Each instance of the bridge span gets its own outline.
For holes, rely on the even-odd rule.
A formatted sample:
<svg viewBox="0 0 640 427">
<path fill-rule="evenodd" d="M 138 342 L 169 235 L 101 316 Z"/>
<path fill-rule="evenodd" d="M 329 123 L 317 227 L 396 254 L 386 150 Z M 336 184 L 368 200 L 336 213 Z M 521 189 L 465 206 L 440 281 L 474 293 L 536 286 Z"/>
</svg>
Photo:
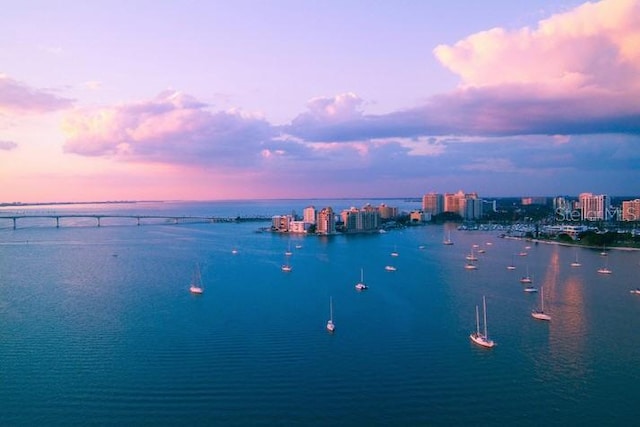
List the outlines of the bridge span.
<svg viewBox="0 0 640 427">
<path fill-rule="evenodd" d="M 147 215 L 129 215 L 107 214 L 37 214 L 33 215 L 22 214 L 18 215 L 0 215 L 0 220 L 4 219 L 13 221 L 13 230 L 17 229 L 18 220 L 27 219 L 54 219 L 56 228 L 60 228 L 61 220 L 66 218 L 85 219 L 95 219 L 97 228 L 102 225 L 101 221 L 104 219 L 130 219 L 134 220 L 137 226 L 148 224 L 153 220 L 163 220 L 167 223 L 174 224 L 213 223 L 259 222 L 270 221 L 272 217 L 262 216 L 257 216 L 245 217 L 241 216 L 233 217 L 195 216 Z M 152 224 L 158 224 L 157 222 Z"/>
</svg>

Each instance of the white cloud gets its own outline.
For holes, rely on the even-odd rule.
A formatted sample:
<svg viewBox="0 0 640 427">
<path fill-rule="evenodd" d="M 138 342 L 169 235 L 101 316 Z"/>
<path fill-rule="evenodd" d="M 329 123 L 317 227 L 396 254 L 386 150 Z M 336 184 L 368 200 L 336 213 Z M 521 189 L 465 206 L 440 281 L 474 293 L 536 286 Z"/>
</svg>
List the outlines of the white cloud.
<svg viewBox="0 0 640 427">
<path fill-rule="evenodd" d="M 495 28 L 471 35 L 452 46 L 440 45 L 433 51 L 442 64 L 460 76 L 465 87 L 475 87 L 517 84 L 535 85 L 550 94 L 564 93 L 572 90 L 609 91 L 640 90 L 640 0 L 604 0 L 594 3 L 586 3 L 570 11 L 552 16 L 540 22 L 536 29 L 524 28 L 513 30 Z"/>
</svg>

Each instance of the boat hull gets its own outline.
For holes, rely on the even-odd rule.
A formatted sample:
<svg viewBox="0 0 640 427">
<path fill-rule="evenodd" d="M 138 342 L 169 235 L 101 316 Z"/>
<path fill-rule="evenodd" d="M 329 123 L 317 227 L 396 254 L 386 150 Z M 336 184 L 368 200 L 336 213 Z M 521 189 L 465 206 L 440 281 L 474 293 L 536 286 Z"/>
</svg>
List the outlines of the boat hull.
<svg viewBox="0 0 640 427">
<path fill-rule="evenodd" d="M 495 346 L 495 342 L 492 340 L 485 337 L 481 334 L 474 333 L 470 334 L 470 339 L 475 343 L 483 347 L 487 348 L 491 348 Z"/>
<path fill-rule="evenodd" d="M 533 318 L 540 320 L 549 321 L 551 320 L 551 316 L 548 315 L 548 314 L 536 311 L 533 311 L 531 315 L 532 315 Z"/>
</svg>

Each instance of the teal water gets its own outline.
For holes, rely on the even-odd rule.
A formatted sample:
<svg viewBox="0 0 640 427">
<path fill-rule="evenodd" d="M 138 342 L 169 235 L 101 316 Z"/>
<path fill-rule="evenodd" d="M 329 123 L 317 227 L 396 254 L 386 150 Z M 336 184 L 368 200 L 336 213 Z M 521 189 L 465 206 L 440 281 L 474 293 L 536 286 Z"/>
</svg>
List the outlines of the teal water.
<svg viewBox="0 0 640 427">
<path fill-rule="evenodd" d="M 97 227 L 91 222 L 77 219 L 56 228 L 47 220 L 20 223 L 17 231 L 0 222 L 0 425 L 370 425 L 577 425 L 632 425 L 640 413 L 640 296 L 628 291 L 639 286 L 640 253 L 611 250 L 605 259 L 596 251 L 543 244 L 533 245 L 526 256 L 516 258 L 517 271 L 505 270 L 526 242 L 498 238 L 495 232 L 450 231 L 454 246 L 443 246 L 444 227 L 431 225 L 391 231 L 385 234 L 322 237 L 300 237 L 255 232 L 267 223 L 215 224 L 154 224 L 138 226 L 118 222 Z M 341 209 L 363 201 L 263 201 L 37 208 L 65 212 L 140 212 L 225 215 L 300 213 L 307 203 Z M 485 295 L 487 299 L 489 334 L 499 345 L 491 350 L 476 347 L 468 338 L 475 325 L 475 307 Z M 545 286 L 545 310 L 554 317 L 550 323 L 533 320 L 529 312 L 538 305 L 540 294 L 526 294 L 518 280 L 527 268 L 538 286 Z M 206 293 L 195 297 L 187 291 L 195 263 L 199 263 Z M 477 272 L 464 270 L 464 257 L 475 243 L 484 249 Z M 291 274 L 280 271 L 288 245 L 293 249 Z M 332 296 L 336 333 L 325 332 Z M 354 289 L 362 267 L 369 290 L 359 293 Z M 595 271 L 606 262 L 614 273 L 602 276 Z M 577 254 L 583 267 L 569 267 Z M 396 265 L 397 272 L 384 271 L 387 264 Z"/>
</svg>

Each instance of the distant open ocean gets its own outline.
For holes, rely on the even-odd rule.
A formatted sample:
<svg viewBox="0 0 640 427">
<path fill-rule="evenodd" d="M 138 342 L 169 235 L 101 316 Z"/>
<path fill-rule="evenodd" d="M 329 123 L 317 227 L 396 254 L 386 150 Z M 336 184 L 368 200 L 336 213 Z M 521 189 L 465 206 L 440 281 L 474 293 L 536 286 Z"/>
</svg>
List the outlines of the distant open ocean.
<svg viewBox="0 0 640 427">
<path fill-rule="evenodd" d="M 285 426 L 616 425 L 635 425 L 640 418 L 640 296 L 629 291 L 640 286 L 640 252 L 611 250 L 605 258 L 599 251 L 497 238 L 497 232 L 458 231 L 454 224 L 420 226 L 367 235 L 305 236 L 255 232 L 269 222 L 176 224 L 162 222 L 140 225 L 129 219 L 103 220 L 99 228 L 92 219 L 70 218 L 61 220 L 60 228 L 50 219 L 19 220 L 15 231 L 10 220 L 0 219 L 0 426 L 145 425 Z M 278 200 L 270 201 L 185 202 L 41 206 L 0 209 L 0 216 L 9 212 L 162 215 L 251 216 L 300 213 L 308 204 L 336 209 L 381 203 L 406 209 L 419 208 L 419 203 L 402 200 Z M 480 304 L 486 295 L 489 335 L 499 344 L 493 349 L 478 348 L 468 337 L 475 328 L 475 306 Z M 530 312 L 539 305 L 540 293 L 525 293 L 519 279 L 528 268 L 537 287 L 544 286 L 545 310 L 553 317 L 549 324 L 532 318 Z M 200 297 L 188 293 L 194 265 L 199 264 L 205 291 Z M 487 251 L 479 255 L 478 271 L 464 270 L 465 258 L 475 243 Z M 335 334 L 326 332 L 330 296 L 333 300 Z M 290 246 L 292 273 L 280 271 Z M 368 291 L 355 291 L 362 267 Z M 605 264 L 614 271 L 608 276 L 595 272 Z M 454 246 L 441 244 L 450 230 Z M 388 263 L 398 267 L 396 272 L 384 271 Z M 582 267 L 570 267 L 577 255 Z M 517 256 L 529 243 L 528 256 Z M 516 271 L 505 269 L 515 259 Z"/>
</svg>

